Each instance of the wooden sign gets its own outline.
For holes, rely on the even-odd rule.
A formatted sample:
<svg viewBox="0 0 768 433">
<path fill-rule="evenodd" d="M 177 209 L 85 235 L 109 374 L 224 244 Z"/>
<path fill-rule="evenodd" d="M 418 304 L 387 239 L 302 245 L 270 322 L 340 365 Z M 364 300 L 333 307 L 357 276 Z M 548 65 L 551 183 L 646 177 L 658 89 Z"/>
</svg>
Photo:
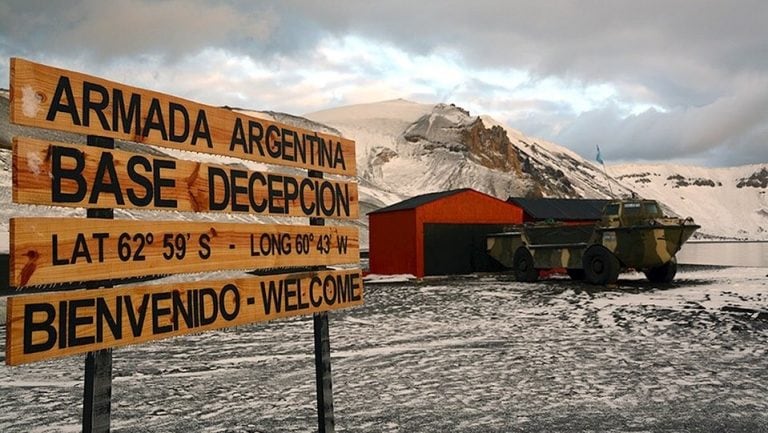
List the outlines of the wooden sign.
<svg viewBox="0 0 768 433">
<path fill-rule="evenodd" d="M 283 174 L 276 174 L 129 152 L 92 147 L 86 147 L 21 137 L 16 137 L 13 146 L 13 201 L 17 203 L 94 208 L 121 208 L 190 211 L 200 212 L 207 211 L 282 216 L 354 219 L 358 217 L 358 191 L 356 183 Z"/>
<path fill-rule="evenodd" d="M 353 227 L 247 224 L 241 223 L 121 220 L 61 218 L 11 218 L 10 223 L 10 271 L 11 285 L 18 288 L 26 286 L 77 281 L 104 280 L 142 276 L 238 269 L 247 270 L 288 267 L 354 264 L 359 263 L 359 248 L 358 229 Z"/>
<path fill-rule="evenodd" d="M 363 305 L 363 287 L 361 270 L 351 270 L 293 274 L 226 280 L 59 292 L 8 297 L 7 319 L 6 364 L 14 365 L 187 334 L 292 316 L 303 315 L 355 306 Z"/>
<path fill-rule="evenodd" d="M 339 137 L 240 114 L 226 108 L 217 108 L 152 91 L 129 86 L 87 75 L 35 63 L 20 58 L 12 58 L 10 68 L 10 122 L 16 124 L 107 137 L 183 150 L 236 157 L 261 162 L 316 170 L 331 173 L 354 176 L 356 172 L 355 146 L 353 141 Z"/>
</svg>

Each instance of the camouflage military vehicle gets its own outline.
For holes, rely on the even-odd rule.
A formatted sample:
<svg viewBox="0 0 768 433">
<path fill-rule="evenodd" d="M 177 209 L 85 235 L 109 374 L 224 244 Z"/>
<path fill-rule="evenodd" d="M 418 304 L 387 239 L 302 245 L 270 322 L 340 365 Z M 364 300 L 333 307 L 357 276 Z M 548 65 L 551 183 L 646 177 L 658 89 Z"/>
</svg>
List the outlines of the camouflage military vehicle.
<svg viewBox="0 0 768 433">
<path fill-rule="evenodd" d="M 587 224 L 544 223 L 529 223 L 516 227 L 511 231 L 487 236 L 487 252 L 495 259 L 512 270 L 518 281 L 532 282 L 537 280 L 541 270 L 565 269 L 571 278 L 586 281 L 593 284 L 604 285 L 617 281 L 620 272 L 629 269 L 643 271 L 650 282 L 671 282 L 677 271 L 676 254 L 684 243 L 699 227 L 690 218 L 684 219 L 664 216 L 658 203 L 652 200 L 630 199 L 610 202 L 604 209 L 601 221 Z"/>
</svg>

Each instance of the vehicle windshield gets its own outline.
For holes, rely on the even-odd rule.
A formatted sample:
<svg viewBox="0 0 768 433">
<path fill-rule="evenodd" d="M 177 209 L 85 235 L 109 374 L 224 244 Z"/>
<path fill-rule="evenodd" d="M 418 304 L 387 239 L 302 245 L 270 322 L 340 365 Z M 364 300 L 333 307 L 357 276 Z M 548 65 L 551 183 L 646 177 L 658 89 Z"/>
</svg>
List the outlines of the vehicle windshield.
<svg viewBox="0 0 768 433">
<path fill-rule="evenodd" d="M 619 204 L 617 203 L 610 203 L 605 207 L 604 214 L 610 216 L 614 216 L 618 215 L 619 211 Z"/>
<path fill-rule="evenodd" d="M 638 216 L 641 214 L 642 208 L 640 203 L 636 202 L 631 202 L 629 203 L 625 203 L 624 206 L 624 216 L 627 217 L 631 217 Z"/>
<path fill-rule="evenodd" d="M 662 214 L 661 213 L 658 206 L 655 202 L 644 202 L 643 206 L 644 208 L 644 212 L 649 216 L 659 216 Z"/>
</svg>

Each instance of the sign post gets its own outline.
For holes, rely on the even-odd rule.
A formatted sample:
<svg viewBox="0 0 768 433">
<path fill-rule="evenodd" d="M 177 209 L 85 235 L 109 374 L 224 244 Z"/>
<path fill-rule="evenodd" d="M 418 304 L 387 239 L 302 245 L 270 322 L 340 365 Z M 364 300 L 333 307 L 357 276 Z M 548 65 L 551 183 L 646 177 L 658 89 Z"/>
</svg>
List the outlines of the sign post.
<svg viewBox="0 0 768 433">
<path fill-rule="evenodd" d="M 330 349 L 329 318 L 327 312 L 313 314 L 316 381 L 318 416 L 318 433 L 331 433 L 335 432 L 335 423 L 332 388 L 332 379 Z"/>
<path fill-rule="evenodd" d="M 112 360 L 112 349 L 103 349 L 93 352 L 88 352 L 85 360 L 82 423 L 82 433 L 106 433 L 110 431 L 111 419 Z M 114 139 L 90 135 L 86 137 L 88 146 L 114 149 Z M 87 209 L 87 218 L 114 219 L 114 210 L 108 208 L 102 209 Z"/>
<path fill-rule="evenodd" d="M 83 433 L 110 432 L 111 409 L 112 365 L 112 349 L 103 349 L 95 352 L 88 352 L 86 356 L 84 374 L 84 387 L 82 429 Z"/>
<path fill-rule="evenodd" d="M 331 433 L 335 432 L 335 422 L 333 404 L 331 363 L 330 352 L 329 318 L 327 312 L 322 312 L 313 314 L 314 344 L 318 421 L 318 433 Z M 326 221 L 322 218 L 313 218 L 310 219 L 310 226 L 324 226 Z M 310 178 L 323 178 L 323 173 L 315 170 L 309 170 L 308 174 Z"/>
<path fill-rule="evenodd" d="M 359 216 L 357 182 L 337 180 L 339 176 L 356 176 L 355 143 L 348 139 L 256 117 L 12 57 L 10 121 L 16 124 L 88 135 L 88 147 L 16 136 L 13 141 L 13 203 L 87 208 L 88 223 L 76 218 L 19 217 L 10 219 L 9 285 L 17 289 L 63 283 L 69 290 L 9 297 L 7 304 L 6 364 L 15 365 L 86 353 L 83 404 L 83 433 L 106 432 L 110 430 L 113 348 L 182 335 L 300 315 L 313 315 L 319 433 L 335 432 L 333 406 L 328 311 L 363 305 L 362 273 L 359 268 L 332 270 L 329 265 L 359 265 L 359 234 L 356 227 L 324 224 L 326 219 L 353 220 Z M 115 139 L 308 170 L 308 176 L 248 169 L 238 165 L 178 159 L 160 152 L 142 153 L 115 149 Z M 292 273 L 133 286 L 119 285 L 124 280 L 150 276 L 230 270 L 262 270 L 280 268 L 302 269 Z M 216 213 L 279 217 L 309 217 L 310 225 L 221 222 Z M 188 216 L 182 221 L 146 221 L 139 216 L 143 210 L 210 213 L 204 220 Z M 134 211 L 137 219 L 112 219 L 115 208 Z M 337 175 L 326 180 L 323 173 Z"/>
</svg>

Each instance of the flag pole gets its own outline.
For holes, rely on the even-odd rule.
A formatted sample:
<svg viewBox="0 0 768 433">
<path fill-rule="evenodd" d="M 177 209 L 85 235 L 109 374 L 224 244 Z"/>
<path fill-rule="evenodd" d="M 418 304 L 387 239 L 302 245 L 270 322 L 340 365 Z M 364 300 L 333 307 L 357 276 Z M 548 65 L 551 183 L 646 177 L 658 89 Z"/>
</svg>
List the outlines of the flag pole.
<svg viewBox="0 0 768 433">
<path fill-rule="evenodd" d="M 600 163 L 602 165 L 607 181 L 609 188 L 609 190 L 611 197 L 615 197 L 614 196 L 611 185 L 611 178 L 607 173 L 607 169 L 603 160 L 599 146 L 600 145 L 596 145 L 597 154 L 596 157 L 596 161 Z"/>
</svg>

